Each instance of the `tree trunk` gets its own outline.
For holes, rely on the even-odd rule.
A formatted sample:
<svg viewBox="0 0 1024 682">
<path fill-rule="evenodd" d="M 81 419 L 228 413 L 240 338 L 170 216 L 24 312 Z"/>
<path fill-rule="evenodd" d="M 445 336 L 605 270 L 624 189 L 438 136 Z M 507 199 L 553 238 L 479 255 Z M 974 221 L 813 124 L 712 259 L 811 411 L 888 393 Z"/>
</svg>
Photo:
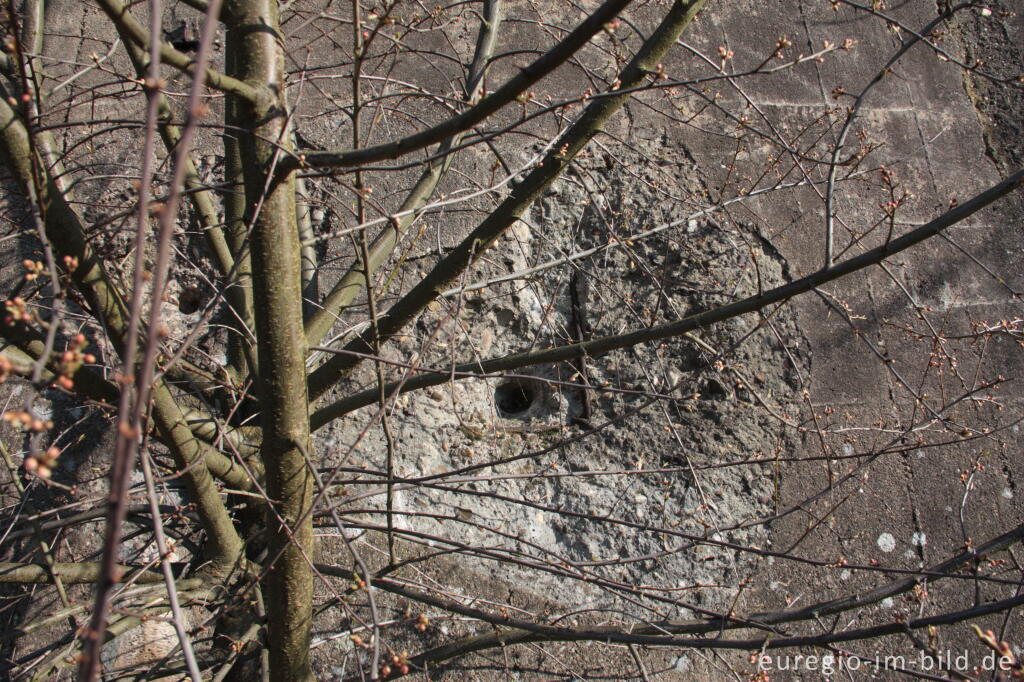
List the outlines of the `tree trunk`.
<svg viewBox="0 0 1024 682">
<path fill-rule="evenodd" d="M 232 75 L 259 89 L 257 103 L 235 101 L 231 109 L 238 120 L 228 122 L 247 132 L 239 141 L 246 193 L 245 225 L 251 226 L 251 248 L 263 434 L 261 453 L 266 472 L 268 492 L 273 501 L 268 520 L 269 551 L 266 587 L 271 679 L 282 682 L 313 680 L 308 654 L 312 606 L 312 516 L 313 481 L 305 460 L 310 448 L 304 362 L 306 347 L 302 316 L 301 263 L 297 228 L 294 179 L 292 175 L 274 175 L 281 150 L 291 148 L 283 81 L 284 61 L 279 31 L 277 3 L 273 0 L 238 0 L 227 5 L 228 51 L 234 54 Z"/>
</svg>

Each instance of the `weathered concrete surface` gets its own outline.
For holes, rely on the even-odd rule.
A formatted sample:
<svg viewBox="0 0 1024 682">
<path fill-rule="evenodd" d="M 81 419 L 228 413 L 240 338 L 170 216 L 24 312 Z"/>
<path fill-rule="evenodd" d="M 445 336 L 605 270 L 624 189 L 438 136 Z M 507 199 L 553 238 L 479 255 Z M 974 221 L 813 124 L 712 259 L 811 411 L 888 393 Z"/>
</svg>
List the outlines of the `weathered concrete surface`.
<svg viewBox="0 0 1024 682">
<path fill-rule="evenodd" d="M 829 436 L 806 435 L 794 458 L 869 453 L 912 426 L 929 420 L 915 407 L 911 391 L 949 400 L 986 377 L 1020 378 L 1024 363 L 1019 340 L 1002 337 L 978 345 L 954 337 L 971 332 L 971 323 L 1021 317 L 1024 282 L 1019 265 L 1024 252 L 1022 201 L 1018 195 L 949 231 L 946 237 L 891 260 L 886 268 L 824 288 L 826 295 L 847 305 L 858 333 L 821 296 L 807 295 L 794 302 L 801 330 L 809 341 L 811 368 L 807 400 Z M 883 566 L 907 570 L 930 566 L 963 550 L 968 539 L 976 543 L 1016 527 L 1023 517 L 1018 481 L 1022 440 L 1016 420 L 1023 402 L 1015 381 L 996 393 L 1000 407 L 969 402 L 942 414 L 970 427 L 961 434 L 952 423 L 943 429 L 948 445 L 915 449 L 913 434 L 898 439 L 901 451 L 868 461 L 864 458 L 786 463 L 777 508 L 800 507 L 772 525 L 772 548 L 806 558 L 838 563 L 834 568 L 813 569 L 792 561 L 774 561 L 765 604 L 798 606 L 884 584 L 886 575 L 840 565 Z M 871 158 L 892 168 L 916 195 L 902 219 L 912 226 L 939 214 L 950 199 L 963 199 L 990 185 L 1021 161 L 1020 89 L 997 90 L 919 47 L 913 49 L 865 104 L 862 118 L 886 145 Z M 816 77 L 775 90 L 747 90 L 752 99 L 784 123 L 809 107 L 820 111 L 835 104 L 830 94 L 837 85 L 857 93 L 898 44 L 872 20 L 844 21 L 845 11 L 833 16 L 826 3 L 799 3 L 808 46 L 850 35 L 860 41 L 853 61 L 828 62 L 815 69 Z M 816 269 L 822 262 L 824 207 L 812 191 L 764 203 L 750 216 L 788 261 L 794 275 Z M 986 67 L 1005 77 L 1018 69 L 1024 22 L 1019 14 L 993 22 L 972 15 L 942 42 L 955 55 L 982 56 Z M 959 579 L 929 586 L 921 602 L 901 598 L 838 620 L 843 627 L 972 606 L 976 584 Z M 969 654 L 971 668 L 987 653 L 966 625 L 943 628 L 935 649 Z M 877 199 L 855 190 L 843 200 L 846 224 L 858 231 L 878 218 Z M 849 649 L 872 660 L 878 652 L 910 651 L 908 668 L 920 670 L 921 660 L 904 639 L 852 645 Z M 755 8 L 736 3 L 734 23 L 722 18 L 720 38 L 735 44 L 760 24 L 743 15 Z M 949 339 L 942 347 L 958 357 L 961 382 L 946 361 L 929 368 L 928 325 Z M 921 27 L 935 15 L 931 3 L 906 3 L 891 12 L 910 27 Z M 1020 618 L 985 620 L 1007 640 L 1021 644 Z M 899 672 L 865 670 L 853 676 L 904 679 Z M 819 679 L 806 670 L 771 674 L 786 679 Z M 842 485 L 832 484 L 857 465 L 856 476 Z M 812 504 L 803 503 L 812 490 L 825 493 Z M 1000 275 L 1001 281 L 985 274 L 978 262 Z M 982 586 L 982 602 L 996 593 Z M 980 100 L 977 91 L 989 93 L 991 100 Z M 840 245 L 850 241 L 840 228 Z M 927 334 L 922 340 L 903 330 Z"/>
<path fill-rule="evenodd" d="M 773 487 L 768 500 L 757 487 L 721 506 L 684 508 L 684 515 L 727 526 L 749 513 L 766 518 L 778 512 L 765 546 L 798 559 L 727 557 L 709 547 L 695 553 L 723 583 L 685 594 L 687 602 L 713 607 L 731 599 L 737 613 L 799 606 L 868 590 L 962 552 L 966 542 L 987 540 L 1020 524 L 1021 510 L 1015 479 L 1019 472 L 1020 430 L 1011 425 L 1023 404 L 1011 384 L 993 392 L 998 402 L 949 403 L 984 379 L 1021 377 L 1023 355 L 1017 340 L 1000 336 L 980 342 L 956 337 L 971 333 L 973 323 L 1020 316 L 1022 242 L 1019 203 L 1013 199 L 950 230 L 945 238 L 898 256 L 886 264 L 793 301 L 798 334 L 785 337 L 788 350 L 810 366 L 796 366 L 795 388 L 782 405 L 800 416 L 804 430 L 797 444 L 763 435 L 755 448 L 783 459 L 777 467 L 747 468 Z M 897 230 L 906 230 L 943 213 L 952 198 L 962 200 L 998 181 L 1011 165 L 999 162 L 998 148 L 1020 146 L 1013 132 L 992 124 L 961 70 L 920 45 L 909 52 L 864 103 L 859 125 L 875 145 L 868 167 L 888 166 L 915 196 L 898 211 Z M 879 19 L 832 11 L 828 3 L 783 3 L 787 21 L 762 3 L 742 2 L 713 6 L 686 41 L 712 57 L 720 44 L 734 50 L 737 71 L 768 52 L 782 33 L 803 53 L 849 37 L 859 42 L 852 52 L 775 77 L 740 80 L 741 93 L 725 85 L 707 88 L 738 115 L 756 108 L 755 124 L 799 143 L 807 137 L 832 140 L 848 99 L 832 97 L 836 87 L 859 93 L 901 42 Z M 792 280 L 819 269 L 824 257 L 824 189 L 818 185 L 746 201 L 726 211 L 725 226 L 766 240 Z M 732 142 L 704 131 L 734 129 L 721 115 L 696 118 L 691 128 L 672 125 L 637 107 L 611 125 L 611 134 L 649 155 L 684 149 L 686 171 L 697 177 L 712 200 L 731 195 L 723 165 L 732 161 Z M 956 578 L 928 587 L 912 601 L 900 596 L 818 626 L 783 628 L 782 633 L 816 634 L 833 625 L 852 627 L 966 608 L 974 604 L 974 582 Z M 837 252 L 843 259 L 883 242 L 887 229 L 877 226 L 883 194 L 855 178 L 837 187 Z M 482 657 L 480 668 L 455 668 L 449 679 L 476 672 L 482 679 L 500 679 L 516 670 L 524 680 L 549 674 L 597 675 L 591 649 L 571 645 L 510 658 Z M 599 450 L 577 460 L 567 451 L 569 467 L 584 468 L 629 462 L 640 452 L 663 463 L 677 449 L 654 430 L 627 424 L 620 435 L 594 438 Z M 720 679 L 757 672 L 745 655 L 720 658 L 696 652 L 646 653 L 649 674 L 660 679 Z M 637 550 L 581 526 L 553 526 L 541 515 L 529 520 L 533 538 L 578 560 L 637 555 Z M 727 410 L 717 420 L 686 429 L 680 451 L 698 467 L 745 454 L 743 442 L 707 443 L 700 433 L 738 422 Z M 534 334 L 529 312 L 544 310 L 521 302 L 519 315 L 489 319 L 474 316 L 470 300 L 471 333 L 500 335 L 486 348 L 499 353 L 517 340 L 501 337 L 504 318 L 518 336 Z M 978 664 L 986 652 L 965 625 L 944 628 L 934 645 Z M 877 653 L 903 655 L 909 669 L 921 661 L 912 642 L 898 636 L 851 645 L 848 650 L 872 660 Z M 581 211 L 565 192 L 531 213 L 536 225 L 569 224 Z M 992 22 L 984 33 L 965 23 L 941 43 L 954 56 L 988 43 Z M 891 15 L 915 30 L 935 17 L 930 3 L 897 6 Z M 754 140 L 738 155 L 735 165 L 754 170 L 777 147 Z M 463 501 L 465 518 L 504 519 L 498 507 Z M 698 473 L 695 484 L 718 496 L 728 490 L 727 480 Z M 930 425 L 912 396 L 928 393 L 927 404 L 951 422 Z M 636 663 L 623 650 L 611 676 L 640 677 Z M 512 577 L 517 604 L 536 600 L 536 579 L 525 585 Z M 662 563 L 639 565 L 645 583 L 665 584 Z M 667 63 L 669 73 L 687 72 L 695 62 L 682 49 Z M 455 395 L 452 406 L 478 404 L 488 397 L 469 387 Z M 817 671 L 770 670 L 774 679 L 821 679 Z M 630 209 L 613 183 L 599 194 L 619 211 Z M 856 678 L 901 678 L 904 674 L 863 665 Z M 629 513 L 647 514 L 647 495 L 612 491 L 634 501 Z M 699 585 L 709 575 L 680 560 L 675 568 Z M 959 364 L 939 355 L 931 367 L 932 330 L 943 338 L 940 348 Z M 642 291 L 619 273 L 622 296 L 642 299 Z M 1020 35 L 1020 17 L 1002 20 L 1006 36 Z M 1001 635 L 1019 643 L 1022 636 L 1013 617 Z M 468 443 L 469 456 L 487 457 L 488 444 Z M 685 352 L 669 351 L 670 365 L 685 368 Z M 625 263 L 604 262 L 608 272 L 629 272 Z M 430 414 L 414 397 L 407 414 Z M 822 168 L 808 161 L 809 178 L 822 180 Z M 753 584 L 736 591 L 739 575 L 753 575 Z M 983 586 L 981 601 L 1007 593 Z M 914 447 L 918 435 L 946 444 Z M 576 488 L 600 511 L 601 497 Z M 763 535 L 728 538 L 759 545 Z M 1004 621 L 995 617 L 979 624 L 1000 629 Z M 641 261 L 660 263 L 640 246 Z M 452 498 L 434 497 L 434 504 L 455 504 Z M 439 467 L 433 454 L 419 463 Z M 700 191 L 681 183 L 678 194 Z M 589 606 L 589 594 L 571 591 Z M 572 505 L 567 497 L 539 495 Z"/>
</svg>

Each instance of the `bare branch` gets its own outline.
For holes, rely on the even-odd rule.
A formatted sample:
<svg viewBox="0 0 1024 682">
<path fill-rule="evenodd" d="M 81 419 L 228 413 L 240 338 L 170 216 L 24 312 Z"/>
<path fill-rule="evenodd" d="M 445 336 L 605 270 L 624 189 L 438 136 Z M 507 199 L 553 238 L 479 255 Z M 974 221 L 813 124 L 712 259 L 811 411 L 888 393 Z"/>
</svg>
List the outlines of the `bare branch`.
<svg viewBox="0 0 1024 682">
<path fill-rule="evenodd" d="M 466 111 L 429 129 L 394 142 L 363 149 L 341 152 L 301 151 L 297 155 L 282 159 L 281 171 L 285 172 L 304 167 L 321 168 L 335 168 L 359 166 L 376 161 L 392 159 L 442 141 L 471 128 L 513 101 L 535 83 L 566 61 L 627 6 L 633 0 L 606 0 L 603 4 L 561 42 L 521 71 L 500 88 Z"/>
</svg>

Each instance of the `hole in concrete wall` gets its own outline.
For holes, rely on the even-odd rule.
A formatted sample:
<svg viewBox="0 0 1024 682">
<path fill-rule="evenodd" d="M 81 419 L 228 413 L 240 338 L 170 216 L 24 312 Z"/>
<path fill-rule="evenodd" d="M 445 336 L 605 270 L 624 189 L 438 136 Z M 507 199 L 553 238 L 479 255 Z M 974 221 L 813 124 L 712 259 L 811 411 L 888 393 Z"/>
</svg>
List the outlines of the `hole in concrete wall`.
<svg viewBox="0 0 1024 682">
<path fill-rule="evenodd" d="M 179 296 L 179 308 L 180 312 L 189 315 L 198 311 L 201 306 L 201 294 L 198 289 L 189 287 L 182 290 Z"/>
<path fill-rule="evenodd" d="M 524 417 L 537 401 L 541 393 L 539 385 L 535 382 L 519 379 L 512 379 L 503 382 L 496 387 L 494 395 L 494 401 L 500 416 L 505 417 Z"/>
</svg>

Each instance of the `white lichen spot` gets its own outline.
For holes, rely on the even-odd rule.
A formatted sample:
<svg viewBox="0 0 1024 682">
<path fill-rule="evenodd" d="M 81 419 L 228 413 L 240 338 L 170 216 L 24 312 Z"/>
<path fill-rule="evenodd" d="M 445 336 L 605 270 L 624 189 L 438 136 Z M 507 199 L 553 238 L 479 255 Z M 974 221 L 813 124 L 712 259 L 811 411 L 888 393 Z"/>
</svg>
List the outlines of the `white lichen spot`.
<svg viewBox="0 0 1024 682">
<path fill-rule="evenodd" d="M 914 532 L 911 538 L 911 542 L 914 546 L 921 547 L 925 546 L 927 543 L 926 533 L 919 531 Z"/>
<path fill-rule="evenodd" d="M 850 570 L 849 569 L 845 569 L 841 572 L 840 576 L 840 580 L 844 581 L 848 580 L 851 576 L 852 574 Z"/>
<path fill-rule="evenodd" d="M 894 599 L 891 597 L 887 597 L 881 601 L 880 605 L 884 608 L 893 608 L 894 604 Z"/>
<path fill-rule="evenodd" d="M 885 553 L 892 552 L 896 547 L 896 541 L 893 535 L 889 533 L 883 533 L 878 536 L 877 543 L 878 547 Z"/>
<path fill-rule="evenodd" d="M 1002 490 L 1002 497 L 1006 499 L 1013 499 L 1014 495 L 1012 489 L 1007 487 Z"/>
<path fill-rule="evenodd" d="M 678 657 L 675 663 L 674 667 L 676 671 L 682 673 L 687 672 L 690 668 L 690 661 L 688 657 L 684 655 Z"/>
</svg>

